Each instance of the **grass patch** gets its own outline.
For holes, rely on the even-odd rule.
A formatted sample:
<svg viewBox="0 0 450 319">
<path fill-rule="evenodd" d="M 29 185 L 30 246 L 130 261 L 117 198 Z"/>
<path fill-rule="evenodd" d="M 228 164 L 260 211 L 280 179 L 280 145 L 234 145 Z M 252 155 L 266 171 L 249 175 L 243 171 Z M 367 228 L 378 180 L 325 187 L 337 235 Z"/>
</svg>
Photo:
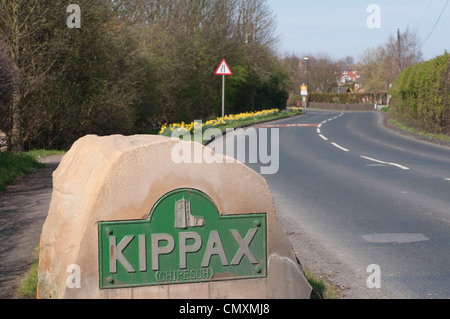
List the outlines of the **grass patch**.
<svg viewBox="0 0 450 319">
<path fill-rule="evenodd" d="M 224 133 L 227 129 L 251 125 L 256 124 L 263 122 L 276 120 L 295 115 L 303 114 L 304 112 L 301 110 L 297 110 L 287 111 L 283 110 L 276 114 L 258 118 L 250 118 L 238 121 L 231 122 L 226 124 L 227 125 L 220 125 L 215 128 L 219 128 Z"/>
<path fill-rule="evenodd" d="M 309 270 L 308 269 L 304 269 L 305 276 L 312 288 L 313 289 L 312 296 L 313 299 L 335 299 L 336 297 L 336 289 L 321 278 L 316 275 Z"/>
<path fill-rule="evenodd" d="M 38 272 L 39 260 L 37 256 L 39 255 L 39 247 L 34 253 L 36 260 L 34 261 L 32 266 L 22 281 L 16 293 L 17 298 L 26 299 L 35 299 L 37 292 L 38 276 Z"/>
<path fill-rule="evenodd" d="M 427 132 L 423 130 L 418 130 L 412 127 L 409 127 L 396 120 L 392 118 L 389 118 L 389 123 L 401 129 L 409 132 L 412 133 L 436 139 L 442 140 L 448 142 L 450 142 L 450 136 L 445 134 L 435 134 Z"/>
<path fill-rule="evenodd" d="M 33 172 L 39 168 L 45 168 L 46 166 L 36 161 L 32 156 L 22 153 L 17 154 L 6 152 L 0 152 L 0 190 L 5 190 L 7 185 L 16 179 Z"/>
<path fill-rule="evenodd" d="M 42 158 L 53 155 L 62 154 L 66 153 L 64 151 L 54 150 L 33 150 L 25 153 L 20 153 L 0 152 L 0 191 L 5 190 L 7 185 L 19 178 L 27 174 L 33 173 L 36 169 L 41 168 L 45 168 L 46 165 L 38 162 L 37 159 Z"/>
<path fill-rule="evenodd" d="M 65 151 L 55 150 L 44 150 L 40 149 L 38 150 L 32 150 L 25 153 L 25 154 L 30 156 L 34 158 L 35 159 L 43 158 L 53 155 L 65 154 Z"/>
<path fill-rule="evenodd" d="M 214 128 L 219 130 L 223 133 L 230 129 L 248 126 L 256 124 L 285 118 L 296 115 L 304 114 L 304 111 L 300 108 L 292 108 L 280 111 L 277 109 L 261 111 L 257 114 L 251 113 L 244 113 L 237 115 L 232 115 L 225 117 L 225 122 L 219 118 L 215 120 L 209 120 L 202 124 L 202 138 L 204 132 L 209 128 Z M 179 123 L 168 125 L 170 126 L 164 125 L 159 134 L 166 136 L 180 136 L 191 133 L 191 140 L 194 140 L 194 133 L 201 129 L 195 127 L 194 122 L 187 125 L 185 123 L 179 124 Z M 202 143 L 208 142 L 207 140 L 203 140 Z"/>
<path fill-rule="evenodd" d="M 232 129 L 240 127 L 251 126 L 263 122 L 273 121 L 274 120 L 281 119 L 295 115 L 299 115 L 304 113 L 304 110 L 299 110 L 285 111 L 284 110 L 276 114 L 258 118 L 251 118 L 237 121 L 233 121 L 226 124 L 215 126 L 215 127 L 222 131 L 223 134 L 228 129 Z M 203 144 L 208 141 L 203 139 Z M 193 140 L 193 134 L 192 137 Z"/>
</svg>

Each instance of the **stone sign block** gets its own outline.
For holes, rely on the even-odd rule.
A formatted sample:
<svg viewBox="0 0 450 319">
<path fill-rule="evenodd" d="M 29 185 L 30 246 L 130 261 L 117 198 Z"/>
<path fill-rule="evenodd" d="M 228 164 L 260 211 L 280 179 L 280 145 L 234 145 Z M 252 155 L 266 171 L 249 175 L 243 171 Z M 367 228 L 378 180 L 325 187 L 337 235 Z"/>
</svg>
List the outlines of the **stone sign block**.
<svg viewBox="0 0 450 319">
<path fill-rule="evenodd" d="M 39 269 L 38 298 L 52 298 L 187 299 L 200 298 L 204 299 L 227 298 L 234 299 L 309 298 L 311 291 L 289 241 L 278 222 L 271 193 L 264 178 L 243 164 L 229 159 L 210 164 L 176 163 L 171 159 L 172 150 L 180 143 L 188 143 L 190 147 L 206 152 L 213 152 L 199 144 L 158 136 L 116 136 L 101 137 L 90 135 L 77 141 L 63 158 L 53 177 L 54 188 L 48 216 L 41 236 Z"/>
</svg>

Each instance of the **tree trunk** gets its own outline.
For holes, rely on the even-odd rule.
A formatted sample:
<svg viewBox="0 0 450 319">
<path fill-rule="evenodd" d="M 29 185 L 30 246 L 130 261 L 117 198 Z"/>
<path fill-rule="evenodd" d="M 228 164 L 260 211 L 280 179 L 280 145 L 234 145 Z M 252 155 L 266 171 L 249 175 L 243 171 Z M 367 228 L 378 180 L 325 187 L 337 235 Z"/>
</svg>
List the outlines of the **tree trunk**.
<svg viewBox="0 0 450 319">
<path fill-rule="evenodd" d="M 24 150 L 23 138 L 22 133 L 22 119 L 20 107 L 21 101 L 20 83 L 17 83 L 17 79 L 14 79 L 13 84 L 13 89 L 11 105 L 11 110 L 12 122 L 10 134 L 9 133 L 10 139 L 10 150 L 14 152 L 20 152 Z"/>
<path fill-rule="evenodd" d="M 22 118 L 20 109 L 22 100 L 21 94 L 20 67 L 20 39 L 21 35 L 19 26 L 20 22 L 19 17 L 19 3 L 14 3 L 12 7 L 11 26 L 11 30 L 13 31 L 13 35 L 11 39 L 12 77 L 12 91 L 11 112 L 12 122 L 10 134 L 10 150 L 14 152 L 19 152 L 24 150 L 22 131 Z"/>
</svg>

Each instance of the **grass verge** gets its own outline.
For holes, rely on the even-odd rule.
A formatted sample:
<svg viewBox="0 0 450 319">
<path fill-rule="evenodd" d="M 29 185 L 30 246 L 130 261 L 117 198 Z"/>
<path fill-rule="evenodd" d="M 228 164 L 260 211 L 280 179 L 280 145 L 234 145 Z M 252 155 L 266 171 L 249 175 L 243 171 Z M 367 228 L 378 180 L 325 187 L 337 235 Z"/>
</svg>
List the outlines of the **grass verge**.
<svg viewBox="0 0 450 319">
<path fill-rule="evenodd" d="M 54 150 L 44 150 L 41 149 L 37 150 L 32 150 L 25 153 L 25 154 L 30 156 L 34 158 L 35 159 L 44 158 L 53 155 L 64 154 L 65 152 L 66 151 Z"/>
<path fill-rule="evenodd" d="M 316 275 L 309 270 L 308 269 L 304 269 L 305 276 L 311 286 L 313 290 L 312 295 L 312 299 L 336 299 L 336 289 L 321 278 Z"/>
<path fill-rule="evenodd" d="M 444 140 L 442 141 L 450 142 L 450 136 L 445 134 L 435 134 L 420 130 L 414 129 L 416 128 L 406 126 L 400 122 L 390 117 L 388 120 L 390 124 L 408 132 L 424 136 L 435 139 Z"/>
<path fill-rule="evenodd" d="M 34 254 L 35 260 L 27 274 L 25 276 L 16 292 L 16 297 L 22 299 L 35 299 L 36 297 L 38 280 L 39 252 L 39 248 L 37 248 Z"/>
<path fill-rule="evenodd" d="M 289 108 L 291 109 L 279 111 L 278 109 L 266 110 L 267 114 L 262 114 L 252 115 L 248 113 L 244 113 L 237 115 L 230 115 L 231 119 L 225 117 L 225 122 L 219 118 L 215 120 L 206 121 L 206 123 L 202 125 L 201 131 L 203 139 L 202 142 L 204 145 L 208 141 L 203 134 L 207 129 L 212 128 L 219 130 L 223 133 L 230 129 L 234 129 L 240 127 L 245 127 L 261 123 L 290 117 L 292 116 L 304 114 L 304 111 L 300 108 Z M 199 134 L 200 130 L 199 128 L 195 127 L 194 123 L 185 126 L 184 122 L 181 126 L 178 122 L 177 124 L 172 124 L 168 126 L 163 126 L 162 131 L 158 134 L 169 137 L 173 136 L 180 137 L 189 134 L 191 135 L 191 140 L 194 141 L 195 134 Z M 242 118 L 238 118 L 243 114 Z M 215 122 L 212 125 L 211 122 Z M 236 119 L 232 118 L 236 117 Z"/>
<path fill-rule="evenodd" d="M 41 168 L 45 168 L 46 165 L 38 162 L 37 159 L 46 157 L 51 155 L 62 154 L 64 153 L 64 151 L 52 150 L 33 150 L 25 153 L 20 153 L 0 152 L 0 191 L 5 190 L 7 185 L 17 179 L 27 174 L 33 173 L 36 169 Z"/>
<path fill-rule="evenodd" d="M 250 118 L 238 121 L 234 121 L 223 125 L 216 126 L 216 128 L 220 129 L 224 133 L 227 129 L 240 127 L 253 125 L 258 123 L 271 121 L 288 117 L 296 115 L 299 115 L 304 113 L 304 111 L 299 109 L 299 110 L 286 111 L 284 110 L 276 114 L 258 118 Z"/>
<path fill-rule="evenodd" d="M 387 121 L 391 126 L 404 131 L 433 140 L 442 141 L 448 143 L 450 142 L 450 136 L 446 134 L 438 134 L 432 133 L 412 127 L 406 125 L 402 123 L 398 120 L 393 117 L 392 109 L 389 107 L 385 107 L 380 110 L 386 113 L 387 114 L 385 120 L 387 119 Z"/>
<path fill-rule="evenodd" d="M 45 167 L 45 165 L 38 162 L 31 156 L 23 153 L 16 154 L 7 152 L 0 152 L 0 190 L 5 190 L 7 184 L 11 183 L 12 181 L 25 175 L 34 172 L 36 169 Z"/>
</svg>

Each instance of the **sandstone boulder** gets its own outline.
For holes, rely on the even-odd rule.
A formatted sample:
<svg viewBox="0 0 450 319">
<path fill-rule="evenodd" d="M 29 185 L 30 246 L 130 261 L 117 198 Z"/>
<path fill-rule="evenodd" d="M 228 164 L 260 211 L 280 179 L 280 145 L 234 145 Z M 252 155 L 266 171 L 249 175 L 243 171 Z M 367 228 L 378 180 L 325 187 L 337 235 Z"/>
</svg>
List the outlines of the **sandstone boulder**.
<svg viewBox="0 0 450 319">
<path fill-rule="evenodd" d="M 171 152 L 178 143 L 189 143 L 160 136 L 115 136 L 101 137 L 90 135 L 78 140 L 63 158 L 53 177 L 54 188 L 49 211 L 41 236 L 39 269 L 38 298 L 206 298 L 263 298 L 309 298 L 311 289 L 297 261 L 291 245 L 278 222 L 271 193 L 264 178 L 243 164 L 236 162 L 220 164 L 176 164 L 171 158 Z M 191 188 L 207 194 L 216 205 L 221 215 L 235 215 L 253 213 L 267 213 L 267 264 L 268 270 L 266 278 L 237 280 L 113 289 L 99 289 L 98 223 L 105 221 L 146 220 L 155 203 L 166 194 L 179 188 Z M 67 282 L 72 270 L 71 265 L 79 265 L 80 277 L 79 287 L 69 287 Z M 195 146 L 204 149 L 202 145 Z"/>
</svg>

